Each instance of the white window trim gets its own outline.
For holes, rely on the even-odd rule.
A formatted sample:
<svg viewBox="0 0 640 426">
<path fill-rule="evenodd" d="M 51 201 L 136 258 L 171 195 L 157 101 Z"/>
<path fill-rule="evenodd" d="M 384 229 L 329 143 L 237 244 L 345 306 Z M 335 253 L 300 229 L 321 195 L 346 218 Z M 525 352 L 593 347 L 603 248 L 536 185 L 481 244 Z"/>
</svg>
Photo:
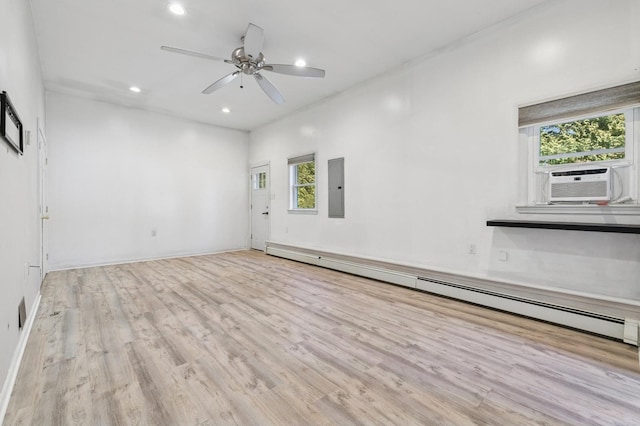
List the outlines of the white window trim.
<svg viewBox="0 0 640 426">
<path fill-rule="evenodd" d="M 628 166 L 634 163 L 634 145 L 637 142 L 634 137 L 634 131 L 636 127 L 636 119 L 635 115 L 638 108 L 626 108 L 617 110 L 604 112 L 597 114 L 585 115 L 544 123 L 533 125 L 533 157 L 535 167 L 537 172 L 548 172 L 570 167 L 574 168 L 577 167 L 594 165 L 611 166 Z M 596 118 L 611 115 L 619 114 L 624 112 L 626 122 L 631 124 L 631 126 L 626 126 L 625 145 L 625 159 L 593 162 L 586 162 L 556 165 L 540 165 L 540 128 L 545 126 L 560 123 L 564 123 L 581 120 L 589 118 Z M 578 152 L 572 155 L 577 157 Z"/>
<path fill-rule="evenodd" d="M 631 115 L 631 122 L 628 121 L 625 147 L 625 159 L 608 161 L 539 166 L 539 130 L 541 126 L 557 123 L 558 119 L 548 123 L 534 124 L 520 129 L 520 143 L 527 143 L 527 200 L 526 204 L 516 206 L 516 212 L 524 214 L 558 214 L 581 215 L 640 215 L 640 203 L 638 191 L 640 184 L 640 106 L 615 110 L 563 119 L 564 122 L 624 112 Z M 615 168 L 630 168 L 628 180 L 622 185 L 628 187 L 627 193 L 632 198 L 632 202 L 621 204 L 611 204 L 607 206 L 601 206 L 590 204 L 573 204 L 567 205 L 549 204 L 538 198 L 540 190 L 537 182 L 539 174 L 547 174 L 553 170 L 565 169 L 569 167 L 581 167 L 595 164 Z"/>
<path fill-rule="evenodd" d="M 289 208 L 288 213 L 293 214 L 312 215 L 316 215 L 318 214 L 318 210 L 316 209 L 290 209 Z"/>
<path fill-rule="evenodd" d="M 289 189 L 289 206 L 288 213 L 297 214 L 318 215 L 318 165 L 316 152 L 309 154 L 290 158 L 288 161 Z M 312 158 L 315 165 L 315 181 L 313 185 L 315 188 L 314 195 L 315 193 L 315 203 L 314 201 L 315 208 L 311 209 L 307 208 L 294 208 L 294 198 L 295 188 L 298 186 L 311 186 L 311 184 L 297 185 L 295 183 L 295 178 L 292 172 L 292 168 L 297 165 L 306 163 L 312 161 L 304 161 L 293 163 L 290 160 L 301 157 L 307 157 L 307 156 Z"/>
</svg>

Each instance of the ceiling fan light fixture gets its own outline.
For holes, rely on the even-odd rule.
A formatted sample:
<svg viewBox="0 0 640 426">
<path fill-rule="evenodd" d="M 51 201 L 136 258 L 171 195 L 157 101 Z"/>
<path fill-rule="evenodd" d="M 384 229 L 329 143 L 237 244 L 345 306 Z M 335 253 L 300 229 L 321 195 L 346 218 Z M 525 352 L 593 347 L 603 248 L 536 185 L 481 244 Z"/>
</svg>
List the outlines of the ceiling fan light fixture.
<svg viewBox="0 0 640 426">
<path fill-rule="evenodd" d="M 169 3 L 168 8 L 170 12 L 176 15 L 180 16 L 185 14 L 185 10 L 183 6 L 181 4 L 173 2 L 174 3 Z"/>
<path fill-rule="evenodd" d="M 300 58 L 295 61 L 294 65 L 298 67 L 306 67 L 306 61 L 304 59 Z"/>
</svg>

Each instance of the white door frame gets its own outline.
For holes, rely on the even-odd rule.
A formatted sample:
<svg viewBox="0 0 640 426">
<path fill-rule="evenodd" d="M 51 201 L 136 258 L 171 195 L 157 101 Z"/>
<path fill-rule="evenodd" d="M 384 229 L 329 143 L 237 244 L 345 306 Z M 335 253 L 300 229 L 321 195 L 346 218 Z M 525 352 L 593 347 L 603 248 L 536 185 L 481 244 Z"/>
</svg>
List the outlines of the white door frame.
<svg viewBox="0 0 640 426">
<path fill-rule="evenodd" d="M 47 143 L 46 138 L 42 130 L 39 118 L 37 121 L 37 135 L 36 135 L 38 151 L 38 178 L 39 198 L 38 202 L 39 208 L 38 216 L 39 222 L 39 233 L 40 251 L 39 255 L 40 277 L 40 285 L 41 285 L 48 270 L 48 230 L 47 221 L 49 217 L 49 210 L 47 198 L 47 170 L 48 162 Z"/>
<path fill-rule="evenodd" d="M 267 167 L 267 199 L 269 211 L 269 215 L 267 219 L 267 229 L 265 237 L 265 243 L 270 236 L 271 210 L 271 170 L 269 161 L 253 163 L 249 167 L 249 215 L 249 224 L 250 236 L 248 246 L 251 250 L 252 246 L 253 234 L 253 205 L 252 207 L 253 199 L 253 174 L 252 172 L 254 168 L 263 167 Z"/>
</svg>

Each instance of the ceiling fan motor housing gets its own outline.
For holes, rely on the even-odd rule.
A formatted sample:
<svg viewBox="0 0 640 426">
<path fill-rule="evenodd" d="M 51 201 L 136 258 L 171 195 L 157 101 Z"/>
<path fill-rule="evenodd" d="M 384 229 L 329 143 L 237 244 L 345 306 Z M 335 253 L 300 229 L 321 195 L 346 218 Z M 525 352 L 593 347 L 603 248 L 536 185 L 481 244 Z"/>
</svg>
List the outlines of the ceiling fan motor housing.
<svg viewBox="0 0 640 426">
<path fill-rule="evenodd" d="M 231 59 L 237 68 L 243 73 L 248 75 L 252 75 L 257 72 L 261 70 L 265 63 L 265 59 L 263 54 L 261 52 L 256 59 L 246 56 L 243 47 L 238 47 L 232 52 Z"/>
</svg>

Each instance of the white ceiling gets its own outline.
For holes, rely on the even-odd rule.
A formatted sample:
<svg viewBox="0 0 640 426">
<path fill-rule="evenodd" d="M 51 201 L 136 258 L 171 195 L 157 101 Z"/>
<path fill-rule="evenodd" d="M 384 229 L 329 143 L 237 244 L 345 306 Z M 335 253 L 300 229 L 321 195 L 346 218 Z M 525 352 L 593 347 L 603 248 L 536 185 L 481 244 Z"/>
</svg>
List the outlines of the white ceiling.
<svg viewBox="0 0 640 426">
<path fill-rule="evenodd" d="M 215 125 L 245 130 L 250 130 L 388 71 L 539 4 L 545 0 L 334 0 L 312 1 L 288 0 L 180 0 L 187 12 L 185 16 L 174 16 L 167 10 L 168 0 L 31 0 L 46 89 L 165 113 Z M 292 63 L 299 57 L 305 57 L 308 66 L 326 69 L 325 79 L 302 78 L 263 72 L 287 99 L 284 105 L 276 105 L 266 96 L 252 78 L 244 78 L 244 89 L 240 89 L 240 78 L 210 95 L 200 94 L 205 87 L 235 69 L 232 65 L 161 51 L 159 46 L 167 45 L 229 58 L 233 49 L 237 47 L 250 21 L 266 31 L 263 51 L 268 63 Z M 137 95 L 128 90 L 131 85 L 139 86 L 143 91 Z M 230 108 L 231 114 L 221 113 L 222 106 Z"/>
</svg>

